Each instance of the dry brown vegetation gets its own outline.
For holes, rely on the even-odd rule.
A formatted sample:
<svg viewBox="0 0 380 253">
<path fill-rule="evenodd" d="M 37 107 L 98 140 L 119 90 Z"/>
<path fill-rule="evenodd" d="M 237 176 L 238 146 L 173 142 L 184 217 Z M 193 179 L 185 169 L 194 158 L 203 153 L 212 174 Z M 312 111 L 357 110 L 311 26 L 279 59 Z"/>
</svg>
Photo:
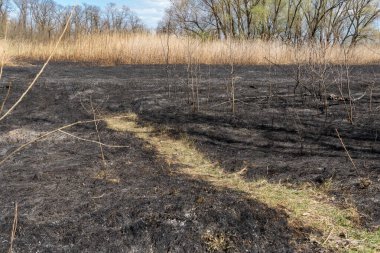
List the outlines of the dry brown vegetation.
<svg viewBox="0 0 380 253">
<path fill-rule="evenodd" d="M 268 42 L 257 40 L 252 41 L 246 40 L 234 40 L 231 47 L 229 41 L 217 40 L 203 41 L 199 39 L 184 37 L 170 36 L 168 45 L 170 49 L 168 60 L 169 64 L 185 64 L 189 62 L 189 56 L 201 64 L 230 64 L 230 50 L 232 50 L 234 64 L 250 65 L 248 64 L 259 65 L 267 64 L 270 62 L 278 64 L 289 64 L 318 62 L 323 55 L 323 62 L 339 64 L 345 61 L 345 51 L 349 50 L 348 59 L 348 64 L 371 64 L 380 62 L 380 47 L 376 45 L 359 45 L 349 49 L 338 46 L 323 48 L 319 46 L 306 45 L 297 47 L 276 41 Z M 66 40 L 61 43 L 53 57 L 54 61 L 65 61 L 88 62 L 95 64 L 113 65 L 118 64 L 167 64 L 165 54 L 167 43 L 166 35 L 157 35 L 141 33 L 135 34 L 113 33 L 115 34 L 100 34 L 79 36 L 76 40 Z M 28 60 L 42 61 L 46 59 L 55 46 L 55 41 L 43 42 L 37 42 L 15 40 L 8 41 L 7 46 L 2 40 L 0 52 L 6 54 L 5 60 L 8 64 Z M 326 52 L 321 55 L 321 51 Z"/>
</svg>

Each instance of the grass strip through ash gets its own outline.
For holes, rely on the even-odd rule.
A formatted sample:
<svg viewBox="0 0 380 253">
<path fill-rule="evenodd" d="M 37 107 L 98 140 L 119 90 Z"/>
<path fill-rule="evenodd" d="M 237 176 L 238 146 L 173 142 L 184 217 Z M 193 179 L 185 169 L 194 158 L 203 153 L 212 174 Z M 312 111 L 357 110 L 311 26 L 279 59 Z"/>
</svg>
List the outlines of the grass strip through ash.
<svg viewBox="0 0 380 253">
<path fill-rule="evenodd" d="M 169 165 L 180 164 L 181 169 L 175 171 L 186 174 L 196 179 L 207 181 L 215 187 L 228 188 L 237 191 L 243 192 L 248 196 L 264 203 L 270 207 L 285 210 L 289 216 L 289 225 L 300 229 L 304 227 L 311 228 L 313 232 L 308 234 L 309 239 L 318 243 L 324 247 L 334 251 L 347 252 L 380 252 L 380 228 L 376 231 L 368 231 L 359 225 L 359 214 L 355 208 L 342 209 L 331 203 L 329 197 L 320 190 L 311 188 L 292 188 L 279 183 L 274 184 L 264 180 L 250 181 L 243 179 L 244 170 L 237 173 L 227 173 L 219 166 L 208 159 L 205 155 L 198 151 L 193 143 L 186 137 L 178 139 L 171 138 L 165 131 L 159 131 L 152 126 L 139 124 L 137 114 L 130 113 L 121 118 L 110 117 L 105 120 L 109 128 L 118 131 L 131 133 L 145 142 L 149 147 L 154 149 Z"/>
</svg>

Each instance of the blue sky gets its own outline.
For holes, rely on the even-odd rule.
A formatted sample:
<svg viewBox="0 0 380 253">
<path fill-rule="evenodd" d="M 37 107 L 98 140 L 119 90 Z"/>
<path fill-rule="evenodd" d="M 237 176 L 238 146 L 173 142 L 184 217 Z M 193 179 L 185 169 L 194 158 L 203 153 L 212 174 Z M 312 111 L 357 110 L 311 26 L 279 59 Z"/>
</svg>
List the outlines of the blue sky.
<svg viewBox="0 0 380 253">
<path fill-rule="evenodd" d="M 119 5 L 124 5 L 128 6 L 131 10 L 135 12 L 149 28 L 155 28 L 157 24 L 161 19 L 166 8 L 169 7 L 170 0 L 108 0 L 90 0 L 92 1 L 86 0 L 56 0 L 56 2 L 62 5 L 69 5 L 85 3 L 102 7 L 106 5 L 107 3 L 111 2 L 115 3 Z"/>
</svg>

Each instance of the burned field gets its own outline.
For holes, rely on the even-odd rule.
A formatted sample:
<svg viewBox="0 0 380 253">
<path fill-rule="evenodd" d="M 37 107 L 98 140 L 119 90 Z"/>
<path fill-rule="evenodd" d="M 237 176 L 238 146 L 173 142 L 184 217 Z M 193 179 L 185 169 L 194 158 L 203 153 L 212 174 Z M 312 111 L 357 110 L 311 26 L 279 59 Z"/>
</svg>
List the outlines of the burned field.
<svg viewBox="0 0 380 253">
<path fill-rule="evenodd" d="M 56 63 L 49 66 L 33 90 L 10 116 L 0 123 L 0 158 L 4 158 L 17 148 L 49 131 L 71 123 L 93 119 L 92 109 L 96 110 L 98 118 L 126 113 L 136 113 L 138 124 L 152 126 L 159 133 L 163 132 L 175 140 L 185 139 L 214 164 L 218 165 L 226 175 L 237 174 L 246 182 L 262 180 L 291 189 L 311 189 L 328 197 L 324 201 L 343 209 L 356 209 L 359 215 L 352 222 L 362 229 L 377 231 L 380 225 L 380 144 L 378 139 L 380 122 L 379 66 L 336 66 L 325 69 L 320 66 L 299 67 L 295 66 L 236 66 L 232 76 L 230 66 L 142 66 L 98 67 L 67 63 Z M 273 207 L 246 194 L 243 190 L 220 187 L 187 174 L 177 173 L 183 164 L 169 162 L 153 147 L 132 133 L 114 131 L 101 121 L 96 128 L 95 123 L 79 124 L 31 144 L 0 165 L 0 252 L 8 250 L 14 215 L 14 204 L 18 202 L 17 229 L 14 245 L 15 252 L 141 252 L 147 251 L 166 252 L 324 252 L 323 245 L 334 237 L 324 236 L 325 241 L 312 240 L 309 235 L 323 233 L 300 223 L 289 222 L 287 206 Z M 6 105 L 14 103 L 38 71 L 39 65 L 25 67 L 8 67 L 1 82 L 0 101 L 4 99 L 7 87 L 11 82 L 11 91 Z M 343 248 L 352 242 L 346 231 L 336 231 L 347 245 L 338 244 Z M 103 146 L 104 160 L 98 145 L 87 141 L 100 138 L 108 146 Z M 232 100 L 235 108 L 232 113 Z"/>
</svg>

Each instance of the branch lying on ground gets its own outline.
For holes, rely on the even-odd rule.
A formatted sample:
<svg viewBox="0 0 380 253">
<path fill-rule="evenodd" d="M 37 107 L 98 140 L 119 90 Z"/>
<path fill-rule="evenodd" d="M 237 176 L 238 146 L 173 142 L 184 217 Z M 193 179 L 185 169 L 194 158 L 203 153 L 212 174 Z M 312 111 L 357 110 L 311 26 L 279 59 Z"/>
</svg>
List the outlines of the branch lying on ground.
<svg viewBox="0 0 380 253">
<path fill-rule="evenodd" d="M 12 228 L 10 240 L 10 246 L 8 252 L 9 253 L 13 253 L 13 245 L 16 235 L 18 219 L 18 204 L 16 201 L 15 206 L 14 218 Z"/>
<path fill-rule="evenodd" d="M 362 100 L 360 99 L 364 98 L 367 93 L 367 91 L 365 91 L 362 95 L 356 98 L 352 98 L 352 101 L 356 102 L 357 101 Z"/>
<path fill-rule="evenodd" d="M 68 132 L 62 130 L 58 130 L 58 131 L 75 139 L 83 141 L 92 143 L 97 144 L 103 147 L 114 148 L 127 148 L 130 146 L 113 145 L 106 144 L 101 142 L 88 139 L 87 139 L 80 137 L 74 135 Z"/>
<path fill-rule="evenodd" d="M 6 161 L 8 160 L 20 151 L 27 147 L 28 146 L 34 143 L 44 139 L 55 133 L 60 132 L 61 132 L 67 135 L 71 135 L 71 137 L 73 137 L 77 139 L 81 139 L 84 141 L 93 142 L 103 146 L 110 146 L 112 145 L 108 145 L 94 141 L 88 140 L 78 137 L 75 136 L 63 131 L 65 129 L 67 129 L 77 125 L 92 123 L 96 122 L 103 121 L 110 119 L 110 118 L 103 118 L 101 119 L 81 121 L 80 121 L 70 124 L 63 126 L 48 132 L 35 139 L 28 142 L 19 147 L 4 158 L 0 161 L 0 165 L 1 165 Z M 127 116 L 120 116 L 118 117 L 111 117 L 112 120 L 113 119 L 120 119 L 129 117 Z"/>
<path fill-rule="evenodd" d="M 345 145 L 342 138 L 341 137 L 338 130 L 336 128 L 335 130 L 337 134 L 337 138 L 338 137 L 347 155 L 355 170 L 357 174 L 357 176 L 360 176 L 359 170 L 358 169 L 350 154 Z"/>
</svg>

